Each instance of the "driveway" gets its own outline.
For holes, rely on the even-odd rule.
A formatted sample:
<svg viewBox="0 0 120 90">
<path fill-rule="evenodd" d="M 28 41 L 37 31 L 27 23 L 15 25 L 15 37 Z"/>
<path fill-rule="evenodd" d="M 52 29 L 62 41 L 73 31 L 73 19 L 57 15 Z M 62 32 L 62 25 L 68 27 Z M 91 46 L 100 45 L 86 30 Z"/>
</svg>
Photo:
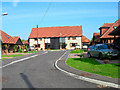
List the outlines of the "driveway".
<svg viewBox="0 0 120 90">
<path fill-rule="evenodd" d="M 2 68 L 3 80 L 3 88 L 95 88 L 98 86 L 95 84 L 91 83 L 76 79 L 65 74 L 54 68 L 54 62 L 62 56 L 65 52 L 66 51 L 48 51 L 48 53 L 43 54 L 39 54 L 39 55 L 33 58 L 29 58 L 28 60 L 24 60 L 24 61 L 12 64 L 6 67 Z M 67 51 L 67 55 L 68 55 L 69 51 Z"/>
</svg>

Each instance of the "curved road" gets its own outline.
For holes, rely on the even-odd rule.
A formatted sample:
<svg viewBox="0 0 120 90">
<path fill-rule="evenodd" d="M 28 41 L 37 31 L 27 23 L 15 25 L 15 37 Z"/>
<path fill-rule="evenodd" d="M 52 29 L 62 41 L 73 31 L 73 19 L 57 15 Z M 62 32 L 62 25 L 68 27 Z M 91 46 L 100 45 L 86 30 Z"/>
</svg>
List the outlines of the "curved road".
<svg viewBox="0 0 120 90">
<path fill-rule="evenodd" d="M 62 56 L 65 52 L 66 51 L 49 51 L 49 52 L 42 55 L 41 54 L 41 53 L 37 56 L 24 61 L 13 64 L 3 68 L 2 70 L 3 78 L 3 88 L 96 88 L 97 85 L 92 83 L 91 83 L 76 79 L 65 74 L 54 68 L 54 62 Z"/>
</svg>

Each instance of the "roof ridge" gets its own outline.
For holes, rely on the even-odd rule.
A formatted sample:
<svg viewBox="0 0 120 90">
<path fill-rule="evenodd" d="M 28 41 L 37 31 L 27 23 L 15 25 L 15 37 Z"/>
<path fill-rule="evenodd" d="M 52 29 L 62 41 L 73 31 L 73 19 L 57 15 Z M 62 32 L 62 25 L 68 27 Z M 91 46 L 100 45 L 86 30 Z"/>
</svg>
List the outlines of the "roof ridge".
<svg viewBox="0 0 120 90">
<path fill-rule="evenodd" d="M 54 27 L 50 26 L 52 27 L 37 27 L 40 28 L 49 28 L 60 27 L 79 27 L 77 26 L 52 26 Z M 78 26 L 81 27 L 82 27 L 82 25 Z"/>
</svg>

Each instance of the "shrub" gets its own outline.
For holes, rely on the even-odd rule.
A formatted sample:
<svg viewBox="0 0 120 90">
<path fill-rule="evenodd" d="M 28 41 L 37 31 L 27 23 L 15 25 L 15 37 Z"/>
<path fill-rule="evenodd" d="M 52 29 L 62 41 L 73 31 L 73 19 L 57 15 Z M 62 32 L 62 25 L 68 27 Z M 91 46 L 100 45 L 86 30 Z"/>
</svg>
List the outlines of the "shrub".
<svg viewBox="0 0 120 90">
<path fill-rule="evenodd" d="M 14 45 L 13 50 L 13 52 L 16 52 L 17 46 L 18 45 Z"/>
</svg>

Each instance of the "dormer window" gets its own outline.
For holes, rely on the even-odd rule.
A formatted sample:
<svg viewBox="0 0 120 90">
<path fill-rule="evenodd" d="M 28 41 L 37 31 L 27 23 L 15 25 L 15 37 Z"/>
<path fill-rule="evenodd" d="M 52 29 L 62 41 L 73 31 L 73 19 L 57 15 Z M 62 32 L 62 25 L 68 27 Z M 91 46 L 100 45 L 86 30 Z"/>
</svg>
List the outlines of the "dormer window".
<svg viewBox="0 0 120 90">
<path fill-rule="evenodd" d="M 9 39 L 9 38 L 6 34 L 5 36 Z"/>
<path fill-rule="evenodd" d="M 116 27 L 118 26 L 114 26 L 114 29 L 118 28 Z"/>
</svg>

